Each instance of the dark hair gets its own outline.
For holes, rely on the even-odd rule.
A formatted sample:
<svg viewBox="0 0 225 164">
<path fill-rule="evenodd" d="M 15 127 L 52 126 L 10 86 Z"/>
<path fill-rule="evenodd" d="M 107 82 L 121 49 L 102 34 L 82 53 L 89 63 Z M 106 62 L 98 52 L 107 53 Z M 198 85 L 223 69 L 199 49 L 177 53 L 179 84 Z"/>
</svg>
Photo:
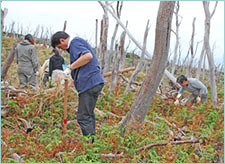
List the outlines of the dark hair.
<svg viewBox="0 0 225 164">
<path fill-rule="evenodd" d="M 55 47 L 52 51 L 52 53 L 59 54 L 59 52 Z"/>
<path fill-rule="evenodd" d="M 177 77 L 177 81 L 176 79 L 177 83 L 184 83 L 182 82 L 187 81 L 187 78 L 183 75 L 182 74 L 181 76 Z"/>
<path fill-rule="evenodd" d="M 60 45 L 60 39 L 65 39 L 69 37 L 69 36 L 66 32 L 60 31 L 59 31 L 54 34 L 53 35 L 51 38 L 51 45 L 54 49 L 59 43 Z"/>
<path fill-rule="evenodd" d="M 34 40 L 31 34 L 27 34 L 27 36 L 26 34 L 24 39 L 29 41 L 31 44 L 34 44 Z"/>
</svg>

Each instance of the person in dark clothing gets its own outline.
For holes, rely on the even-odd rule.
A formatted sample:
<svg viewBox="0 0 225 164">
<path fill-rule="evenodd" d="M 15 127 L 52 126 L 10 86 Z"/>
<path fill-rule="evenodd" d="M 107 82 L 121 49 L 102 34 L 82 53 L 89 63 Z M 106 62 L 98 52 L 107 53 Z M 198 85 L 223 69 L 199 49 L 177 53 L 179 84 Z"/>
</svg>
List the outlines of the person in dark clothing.
<svg viewBox="0 0 225 164">
<path fill-rule="evenodd" d="M 49 77 L 52 77 L 52 74 L 54 70 L 63 70 L 62 64 L 63 65 L 65 63 L 64 59 L 61 55 L 60 56 L 58 51 L 55 47 L 52 52 L 55 53 L 51 58 L 50 56 L 49 65 Z"/>
<path fill-rule="evenodd" d="M 90 136 L 90 142 L 94 143 L 95 129 L 95 116 L 94 111 L 98 97 L 104 85 L 104 80 L 99 68 L 97 57 L 94 51 L 88 42 L 83 39 L 79 37 L 70 37 L 66 32 L 60 31 L 54 34 L 51 39 L 51 44 L 53 47 L 57 47 L 68 51 L 70 55 L 70 66 L 64 70 L 64 75 L 68 78 L 71 74 L 74 81 L 75 88 L 78 92 L 79 100 L 77 116 L 77 120 L 81 128 L 82 132 L 84 136 Z"/>
</svg>

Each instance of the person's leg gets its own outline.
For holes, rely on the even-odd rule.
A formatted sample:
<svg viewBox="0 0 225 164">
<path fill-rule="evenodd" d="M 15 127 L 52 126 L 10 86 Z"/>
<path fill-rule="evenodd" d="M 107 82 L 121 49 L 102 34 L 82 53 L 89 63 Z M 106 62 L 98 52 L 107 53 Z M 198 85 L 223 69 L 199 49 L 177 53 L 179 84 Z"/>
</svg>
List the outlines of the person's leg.
<svg viewBox="0 0 225 164">
<path fill-rule="evenodd" d="M 93 128 L 94 130 L 94 136 L 95 134 L 95 116 L 94 111 L 96 104 L 96 103 L 98 99 L 98 97 L 104 85 L 105 84 L 102 84 L 98 85 L 91 89 L 90 91 L 92 95 L 91 99 L 93 99 L 91 101 L 93 102 L 90 107 L 92 110 L 93 108 L 93 114 L 91 115 Z"/>
<path fill-rule="evenodd" d="M 208 97 L 208 95 L 202 95 L 201 97 L 201 101 L 202 103 L 207 101 Z"/>
<path fill-rule="evenodd" d="M 18 71 L 18 75 L 21 89 L 22 88 L 25 88 L 26 90 L 27 86 L 27 79 L 25 75 L 23 73 L 19 72 Z"/>
<path fill-rule="evenodd" d="M 32 74 L 30 78 L 29 79 L 29 83 L 32 89 L 32 91 L 36 92 L 34 91 L 36 91 L 37 83 L 37 78 L 35 74 Z"/>
<path fill-rule="evenodd" d="M 44 72 L 43 83 L 45 87 L 46 85 L 46 83 L 49 79 L 49 73 L 48 72 Z"/>
<path fill-rule="evenodd" d="M 91 135 L 95 135 L 95 119 L 94 110 L 98 96 L 100 93 L 103 86 L 103 83 L 102 85 L 98 85 L 94 87 L 79 95 L 79 100 L 77 116 L 77 120 L 81 128 L 82 132 L 84 136 Z"/>
<path fill-rule="evenodd" d="M 197 97 L 196 95 L 193 94 L 189 95 L 189 96 L 186 102 L 186 106 L 188 104 L 193 105 Z"/>
</svg>

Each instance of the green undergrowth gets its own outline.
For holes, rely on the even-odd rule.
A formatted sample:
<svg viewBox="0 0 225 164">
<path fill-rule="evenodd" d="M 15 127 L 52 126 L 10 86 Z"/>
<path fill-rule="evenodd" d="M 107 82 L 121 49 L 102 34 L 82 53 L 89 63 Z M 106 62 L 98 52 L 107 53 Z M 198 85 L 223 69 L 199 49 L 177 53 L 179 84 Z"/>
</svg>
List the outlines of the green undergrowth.
<svg viewBox="0 0 225 164">
<path fill-rule="evenodd" d="M 90 145 L 88 137 L 83 137 L 79 125 L 76 120 L 76 110 L 78 102 L 78 97 L 76 93 L 70 89 L 68 96 L 68 104 L 67 108 L 68 118 L 67 131 L 65 135 L 63 132 L 63 123 L 64 109 L 63 104 L 64 100 L 64 96 L 63 92 L 51 94 L 46 94 L 42 91 L 35 93 L 30 93 L 26 96 L 22 97 L 7 98 L 7 94 L 3 90 L 1 95 L 8 112 L 1 120 L 1 139 L 6 144 L 2 144 L 1 155 L 1 163 L 16 163 L 17 161 L 10 156 L 16 152 L 24 162 L 29 163 L 126 163 L 212 163 L 219 162 L 223 163 L 224 155 L 224 108 L 223 104 L 224 96 L 224 88 L 223 84 L 217 84 L 219 105 L 215 107 L 212 105 L 210 94 L 208 103 L 196 105 L 192 107 L 182 106 L 174 106 L 173 101 L 161 99 L 159 95 L 155 96 L 140 130 L 130 132 L 126 131 L 124 135 L 121 135 L 120 121 L 126 116 L 135 100 L 139 90 L 124 95 L 125 86 L 121 85 L 116 93 L 110 92 L 108 82 L 103 89 L 103 94 L 100 95 L 95 107 L 106 115 L 102 116 L 96 113 L 96 134 L 94 143 Z M 185 144 L 169 144 L 161 146 L 154 146 L 150 148 L 142 150 L 137 149 L 150 144 L 174 141 L 174 137 L 180 135 L 178 128 L 183 130 L 186 138 L 182 140 L 198 139 L 201 143 L 193 144 L 189 143 Z M 33 130 L 27 134 L 23 123 L 20 118 L 27 120 L 32 126 Z M 39 59 L 42 63 L 47 57 L 49 50 L 43 49 Z M 15 71 L 10 69 L 9 74 L 9 78 L 16 76 Z M 144 77 L 141 73 L 138 79 L 139 83 Z M 18 84 L 18 81 L 14 80 L 9 84 Z M 173 136 L 168 132 L 172 130 Z M 170 126 L 168 122 L 176 126 Z M 124 76 L 130 76 L 129 73 Z"/>
</svg>

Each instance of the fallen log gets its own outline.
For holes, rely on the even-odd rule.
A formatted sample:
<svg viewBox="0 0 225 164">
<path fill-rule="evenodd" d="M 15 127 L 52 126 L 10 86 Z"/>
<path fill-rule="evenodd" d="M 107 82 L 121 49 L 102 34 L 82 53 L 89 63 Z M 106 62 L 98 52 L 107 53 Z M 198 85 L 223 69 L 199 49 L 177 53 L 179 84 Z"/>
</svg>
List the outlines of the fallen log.
<svg viewBox="0 0 225 164">
<path fill-rule="evenodd" d="M 163 146 L 169 144 L 184 144 L 191 143 L 189 144 L 197 143 L 201 143 L 201 140 L 186 140 L 182 141 L 176 141 L 162 142 L 154 143 L 144 146 L 140 148 L 136 149 L 136 151 L 140 151 L 145 150 L 151 148 L 155 146 Z"/>
<path fill-rule="evenodd" d="M 119 73 L 122 73 L 131 71 L 135 70 L 135 67 L 129 67 L 121 70 L 119 70 Z M 106 72 L 108 73 L 104 73 L 104 77 L 108 77 L 112 75 L 112 72 Z"/>
<path fill-rule="evenodd" d="M 121 74 L 120 75 L 124 81 L 126 81 L 128 84 L 129 80 Z M 140 86 L 141 86 L 141 83 L 135 82 L 137 81 L 132 81 L 132 85 L 133 84 Z"/>
<path fill-rule="evenodd" d="M 115 154 L 111 153 L 107 154 L 95 154 L 93 155 L 99 156 L 108 157 L 109 158 L 122 157 L 123 156 L 123 152 L 119 153 L 121 154 Z"/>
</svg>

